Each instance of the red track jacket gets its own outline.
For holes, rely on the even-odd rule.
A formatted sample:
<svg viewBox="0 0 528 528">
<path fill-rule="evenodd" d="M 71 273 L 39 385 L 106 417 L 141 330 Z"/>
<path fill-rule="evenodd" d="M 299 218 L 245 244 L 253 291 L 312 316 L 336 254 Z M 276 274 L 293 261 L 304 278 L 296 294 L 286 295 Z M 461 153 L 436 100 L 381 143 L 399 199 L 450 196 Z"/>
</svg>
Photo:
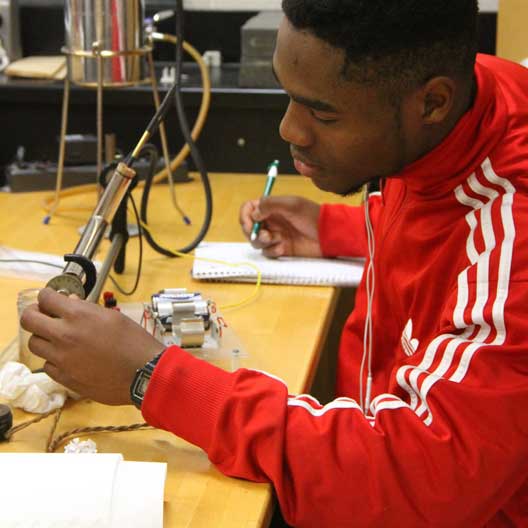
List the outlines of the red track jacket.
<svg viewBox="0 0 528 528">
<path fill-rule="evenodd" d="M 380 195 L 369 200 L 376 241 L 374 264 L 376 283 L 373 302 L 372 402 L 366 417 L 360 407 L 360 366 L 363 353 L 363 331 L 366 314 L 366 291 L 364 281 L 358 289 L 355 310 L 344 328 L 340 353 L 337 393 L 342 396 L 324 407 L 309 396 L 291 396 L 281 380 L 246 368 L 233 373 L 224 372 L 173 347 L 167 350 L 156 368 L 142 408 L 148 423 L 173 432 L 204 449 L 213 463 L 225 474 L 274 485 L 286 521 L 300 527 L 382 526 L 387 527 L 483 527 L 528 526 L 528 70 L 500 59 L 479 55 L 476 68 L 478 93 L 475 104 L 441 145 L 397 175 L 387 179 Z M 325 256 L 368 256 L 363 209 L 327 204 L 320 212 L 320 239 Z"/>
</svg>

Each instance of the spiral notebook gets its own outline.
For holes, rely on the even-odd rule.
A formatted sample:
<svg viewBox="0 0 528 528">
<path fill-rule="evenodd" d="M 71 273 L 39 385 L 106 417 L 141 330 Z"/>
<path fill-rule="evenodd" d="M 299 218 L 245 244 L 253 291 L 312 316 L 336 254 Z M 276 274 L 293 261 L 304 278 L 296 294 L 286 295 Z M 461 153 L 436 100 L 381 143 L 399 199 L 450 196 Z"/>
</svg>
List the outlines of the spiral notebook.
<svg viewBox="0 0 528 528">
<path fill-rule="evenodd" d="M 192 277 L 199 280 L 238 282 L 256 282 L 257 272 L 256 268 L 261 271 L 262 282 L 267 283 L 302 285 L 341 286 L 357 286 L 363 273 L 364 259 L 338 259 L 283 257 L 276 259 L 271 259 L 262 255 L 261 251 L 255 249 L 248 243 L 203 242 L 199 245 L 195 252 L 196 258 L 192 270 Z M 199 260 L 199 258 L 211 259 L 216 262 Z M 221 262 L 236 264 L 236 266 L 227 265 Z"/>
</svg>

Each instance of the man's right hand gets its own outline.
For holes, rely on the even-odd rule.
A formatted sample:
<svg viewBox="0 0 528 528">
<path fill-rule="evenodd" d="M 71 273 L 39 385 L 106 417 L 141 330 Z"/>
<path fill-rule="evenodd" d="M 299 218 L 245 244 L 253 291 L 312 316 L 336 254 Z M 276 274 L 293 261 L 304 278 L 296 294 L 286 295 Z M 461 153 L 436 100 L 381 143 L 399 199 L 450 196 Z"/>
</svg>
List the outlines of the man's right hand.
<svg viewBox="0 0 528 528">
<path fill-rule="evenodd" d="M 245 235 L 249 240 L 254 221 L 262 222 L 258 237 L 252 244 L 256 248 L 262 249 L 265 256 L 272 257 L 289 256 L 322 257 L 318 234 L 318 221 L 320 208 L 319 204 L 300 197 L 288 196 L 273 196 L 245 202 L 240 209 L 240 223 Z"/>
</svg>

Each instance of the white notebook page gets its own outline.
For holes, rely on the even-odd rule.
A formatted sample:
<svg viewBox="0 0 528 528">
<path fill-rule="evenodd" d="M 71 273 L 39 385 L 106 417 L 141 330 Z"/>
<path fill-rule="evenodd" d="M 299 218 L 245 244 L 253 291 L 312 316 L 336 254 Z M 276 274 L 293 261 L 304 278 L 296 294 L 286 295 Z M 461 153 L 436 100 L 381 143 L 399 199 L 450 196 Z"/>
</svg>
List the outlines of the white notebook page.
<svg viewBox="0 0 528 528">
<path fill-rule="evenodd" d="M 248 243 L 203 242 L 196 249 L 195 256 L 224 262 L 242 264 L 235 267 L 227 266 L 220 262 L 211 262 L 195 259 L 192 271 L 193 278 L 203 280 L 255 282 L 257 277 L 257 272 L 253 267 L 243 264 L 249 263 L 258 268 L 262 275 L 262 282 L 269 283 L 309 285 L 357 286 L 362 276 L 364 264 L 364 259 L 338 259 L 283 257 L 276 259 L 271 259 L 263 256 L 261 251 L 255 249 Z"/>
</svg>

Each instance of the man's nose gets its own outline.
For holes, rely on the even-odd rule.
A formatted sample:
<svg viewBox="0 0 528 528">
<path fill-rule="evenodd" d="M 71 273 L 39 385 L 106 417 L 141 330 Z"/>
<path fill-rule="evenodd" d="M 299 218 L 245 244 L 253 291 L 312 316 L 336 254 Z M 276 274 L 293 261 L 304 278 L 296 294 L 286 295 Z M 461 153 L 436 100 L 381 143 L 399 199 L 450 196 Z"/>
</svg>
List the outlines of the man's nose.
<svg viewBox="0 0 528 528">
<path fill-rule="evenodd" d="M 309 117 L 307 109 L 294 101 L 290 101 L 290 102 L 281 122 L 279 129 L 282 139 L 288 143 L 305 148 L 311 146 L 313 142 L 313 134 L 307 121 Z"/>
</svg>

